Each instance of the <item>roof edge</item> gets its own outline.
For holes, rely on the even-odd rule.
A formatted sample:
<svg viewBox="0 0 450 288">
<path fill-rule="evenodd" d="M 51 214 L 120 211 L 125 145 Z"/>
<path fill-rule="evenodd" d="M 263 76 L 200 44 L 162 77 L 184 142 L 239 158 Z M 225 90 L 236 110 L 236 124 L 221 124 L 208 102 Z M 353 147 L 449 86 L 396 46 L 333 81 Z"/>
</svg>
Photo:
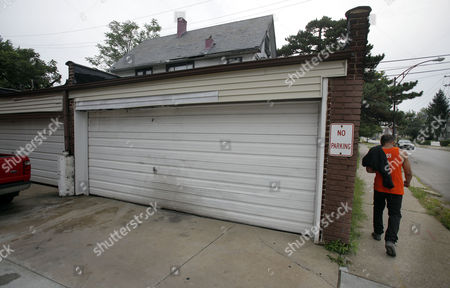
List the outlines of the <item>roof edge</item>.
<svg viewBox="0 0 450 288">
<path fill-rule="evenodd" d="M 238 63 L 218 65 L 173 72 L 167 72 L 149 75 L 124 77 L 88 83 L 65 86 L 65 85 L 37 90 L 23 91 L 16 93 L 9 93 L 8 96 L 20 96 L 42 94 L 46 94 L 56 92 L 83 90 L 88 89 L 122 85 L 136 83 L 147 82 L 156 80 L 169 79 L 190 76 L 224 72 L 263 68 L 289 65 L 302 64 L 316 56 L 319 54 L 312 54 L 308 55 L 304 55 L 279 58 L 270 58 L 263 60 L 250 61 Z M 349 59 L 352 55 L 353 51 L 349 50 L 347 51 L 341 51 L 331 54 L 324 62 Z"/>
</svg>

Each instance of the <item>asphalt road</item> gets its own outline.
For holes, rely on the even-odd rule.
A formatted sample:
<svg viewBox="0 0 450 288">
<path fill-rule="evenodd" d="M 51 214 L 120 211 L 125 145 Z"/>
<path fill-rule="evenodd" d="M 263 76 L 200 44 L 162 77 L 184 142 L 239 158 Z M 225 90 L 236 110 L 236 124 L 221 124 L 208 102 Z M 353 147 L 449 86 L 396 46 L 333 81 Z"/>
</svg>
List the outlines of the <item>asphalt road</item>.
<svg viewBox="0 0 450 288">
<path fill-rule="evenodd" d="M 412 168 L 413 174 L 417 176 L 426 184 L 442 195 L 445 200 L 450 201 L 450 152 L 448 151 L 433 149 L 421 148 L 417 148 L 411 152 L 410 160 Z"/>
</svg>

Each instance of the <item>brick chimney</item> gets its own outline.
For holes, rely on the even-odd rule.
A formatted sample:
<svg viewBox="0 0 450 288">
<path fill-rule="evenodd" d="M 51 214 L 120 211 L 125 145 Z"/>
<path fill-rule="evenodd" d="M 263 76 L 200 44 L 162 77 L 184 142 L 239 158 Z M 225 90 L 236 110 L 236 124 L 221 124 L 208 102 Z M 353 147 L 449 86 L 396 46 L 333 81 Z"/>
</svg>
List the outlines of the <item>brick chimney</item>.
<svg viewBox="0 0 450 288">
<path fill-rule="evenodd" d="M 215 44 L 213 39 L 212 36 L 209 36 L 209 38 L 205 39 L 205 49 L 207 50 L 211 49 L 214 45 Z"/>
<path fill-rule="evenodd" d="M 187 26 L 187 22 L 184 18 L 180 17 L 178 18 L 177 19 L 177 38 L 181 38 L 184 33 L 186 32 Z"/>
<path fill-rule="evenodd" d="M 345 50 L 351 51 L 351 55 L 347 61 L 347 76 L 329 78 L 328 87 L 328 106 L 326 126 L 326 138 L 324 168 L 324 173 L 321 216 L 330 215 L 336 211 L 341 203 L 348 203 L 348 207 L 352 207 L 353 203 L 355 177 L 357 166 L 359 131 L 360 124 L 361 104 L 363 89 L 363 84 L 364 60 L 366 53 L 367 38 L 369 30 L 369 15 L 372 9 L 367 6 L 361 6 L 352 9 L 346 12 L 347 22 L 347 29 L 350 39 Z M 329 155 L 329 136 L 331 123 L 354 123 L 354 136 L 353 157 L 338 157 Z M 335 220 L 332 224 L 327 227 L 323 227 L 323 241 L 328 242 L 334 240 L 340 240 L 348 244 L 350 240 L 351 217 L 353 213 L 349 212 Z"/>
<path fill-rule="evenodd" d="M 68 66 L 68 78 L 66 82 L 66 85 L 72 85 L 76 84 L 75 81 L 74 64 L 72 61 L 68 61 L 64 64 Z"/>
</svg>

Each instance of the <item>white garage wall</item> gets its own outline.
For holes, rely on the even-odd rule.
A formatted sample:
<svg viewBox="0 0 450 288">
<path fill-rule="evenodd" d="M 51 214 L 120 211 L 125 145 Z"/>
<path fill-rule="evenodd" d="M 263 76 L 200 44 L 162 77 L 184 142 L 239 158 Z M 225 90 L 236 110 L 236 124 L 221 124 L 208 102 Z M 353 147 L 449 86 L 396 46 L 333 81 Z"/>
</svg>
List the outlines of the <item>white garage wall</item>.
<svg viewBox="0 0 450 288">
<path fill-rule="evenodd" d="M 250 101 L 292 99 L 304 99 L 321 98 L 321 77 L 337 77 L 346 75 L 346 60 L 338 61 L 323 62 L 296 81 L 292 87 L 288 87 L 285 82 L 289 74 L 295 73 L 302 65 L 292 65 L 236 71 L 225 72 L 158 80 L 92 89 L 71 91 L 69 97 L 79 101 L 99 100 L 138 97 L 158 96 L 211 91 L 218 91 L 218 102 Z"/>
<path fill-rule="evenodd" d="M 24 96 L 12 97 L 4 95 L 5 96 L 0 97 L 0 114 L 28 113 L 29 112 L 57 112 L 62 111 L 62 93 L 53 93 L 55 94 L 44 95 L 36 96 L 38 95 Z"/>
<path fill-rule="evenodd" d="M 145 204 L 155 200 L 163 207 L 214 217 L 295 232 L 302 232 L 313 225 L 316 183 L 317 141 L 319 102 L 297 102 L 279 103 L 231 104 L 118 110 L 89 112 L 89 192 L 92 194 Z M 230 141 L 230 150 L 222 149 L 221 140 Z M 272 183 L 279 183 L 279 189 L 270 189 Z"/>
</svg>

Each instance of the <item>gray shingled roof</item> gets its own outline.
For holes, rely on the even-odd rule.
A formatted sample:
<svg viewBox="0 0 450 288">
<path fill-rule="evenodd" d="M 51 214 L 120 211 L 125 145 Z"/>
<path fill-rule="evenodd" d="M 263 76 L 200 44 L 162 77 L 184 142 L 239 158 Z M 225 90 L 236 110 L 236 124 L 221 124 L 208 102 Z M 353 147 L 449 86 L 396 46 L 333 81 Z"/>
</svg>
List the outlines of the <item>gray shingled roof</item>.
<svg viewBox="0 0 450 288">
<path fill-rule="evenodd" d="M 274 22 L 272 15 L 271 15 L 235 22 L 189 31 L 189 23 L 187 23 L 187 32 L 180 38 L 175 34 L 147 40 L 136 47 L 125 56 L 113 65 L 112 71 L 123 70 L 138 67 L 148 66 L 160 63 L 164 63 L 168 60 L 184 59 L 189 57 L 193 57 L 205 55 L 225 53 L 230 51 L 249 50 L 257 50 L 260 46 L 270 25 Z M 214 40 L 215 46 L 209 50 L 205 52 L 205 41 L 210 35 Z"/>
</svg>

